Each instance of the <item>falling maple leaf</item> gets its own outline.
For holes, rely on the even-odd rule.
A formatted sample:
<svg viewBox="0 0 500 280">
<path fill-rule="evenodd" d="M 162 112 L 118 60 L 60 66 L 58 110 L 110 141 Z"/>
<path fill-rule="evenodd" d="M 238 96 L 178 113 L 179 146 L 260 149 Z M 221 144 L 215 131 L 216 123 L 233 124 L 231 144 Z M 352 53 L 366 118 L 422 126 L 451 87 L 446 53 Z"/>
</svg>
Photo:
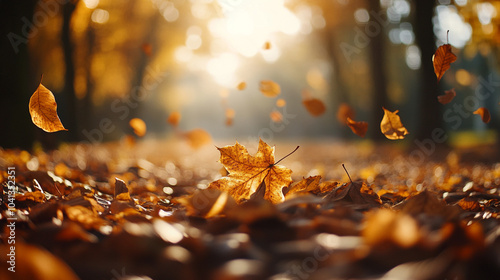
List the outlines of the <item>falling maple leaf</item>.
<svg viewBox="0 0 500 280">
<path fill-rule="evenodd" d="M 457 58 L 455 54 L 454 55 L 451 49 L 451 46 L 448 42 L 447 44 L 441 45 L 436 51 L 432 59 L 433 61 L 434 71 L 436 75 L 438 83 L 446 71 L 450 68 L 450 64 L 454 62 Z"/>
<path fill-rule="evenodd" d="M 244 90 L 247 86 L 248 85 L 244 82 L 240 82 L 237 86 L 237 89 L 240 90 Z"/>
<path fill-rule="evenodd" d="M 445 91 L 445 95 L 442 95 L 437 97 L 439 102 L 444 105 L 449 103 L 453 100 L 456 95 L 456 93 L 454 89 L 450 89 Z"/>
<path fill-rule="evenodd" d="M 347 124 L 347 118 L 354 119 L 355 117 L 355 113 L 353 109 L 347 104 L 346 103 L 342 103 L 339 107 L 337 114 L 337 120 L 342 124 Z"/>
<path fill-rule="evenodd" d="M 361 137 L 364 137 L 366 134 L 368 127 L 368 123 L 363 121 L 358 121 L 360 122 L 354 121 L 351 118 L 347 117 L 347 124 L 355 134 Z"/>
<path fill-rule="evenodd" d="M 281 92 L 281 90 L 280 85 L 270 80 L 264 80 L 260 82 L 260 86 L 259 89 L 263 94 L 264 95 L 268 97 L 274 97 L 280 94 Z"/>
<path fill-rule="evenodd" d="M 174 111 L 168 116 L 167 121 L 170 124 L 175 127 L 177 127 L 179 123 L 181 118 L 181 114 L 177 111 Z"/>
<path fill-rule="evenodd" d="M 146 134 L 147 128 L 145 123 L 142 119 L 138 118 L 134 118 L 129 121 L 129 125 L 133 128 L 134 132 L 137 136 L 142 137 Z"/>
<path fill-rule="evenodd" d="M 472 113 L 479 115 L 484 123 L 488 123 L 491 119 L 491 117 L 490 113 L 488 109 L 484 107 L 481 107 Z"/>
<path fill-rule="evenodd" d="M 316 117 L 321 115 L 325 112 L 326 108 L 323 102 L 320 100 L 316 98 L 312 98 L 308 99 L 304 99 L 302 102 L 302 103 L 311 115 Z"/>
<path fill-rule="evenodd" d="M 54 96 L 51 91 L 41 84 L 43 83 L 41 81 L 36 90 L 31 97 L 29 103 L 29 110 L 33 123 L 40 128 L 46 132 L 67 131 L 61 122 L 57 114 L 57 104 Z"/>
<path fill-rule="evenodd" d="M 399 110 L 392 112 L 384 108 L 383 107 L 384 112 L 384 116 L 380 124 L 381 131 L 388 139 L 395 140 L 400 139 L 404 139 L 405 135 L 409 134 L 408 130 L 402 125 L 400 118 L 397 114 Z"/>
<path fill-rule="evenodd" d="M 275 204 L 284 201 L 284 197 L 282 189 L 289 186 L 292 181 L 291 176 L 292 171 L 286 167 L 277 165 L 279 161 L 275 163 L 274 154 L 274 147 L 270 147 L 265 141 L 260 140 L 258 150 L 255 156 L 251 156 L 245 147 L 237 142 L 232 146 L 228 146 L 218 149 L 221 155 L 219 160 L 224 166 L 229 173 L 229 175 L 211 183 L 208 187 L 220 189 L 227 192 L 235 199 L 237 203 L 241 203 L 249 199 L 253 193 L 257 191 L 258 187 L 263 183 L 265 184 L 265 190 L 264 199 L 268 200 Z"/>
</svg>

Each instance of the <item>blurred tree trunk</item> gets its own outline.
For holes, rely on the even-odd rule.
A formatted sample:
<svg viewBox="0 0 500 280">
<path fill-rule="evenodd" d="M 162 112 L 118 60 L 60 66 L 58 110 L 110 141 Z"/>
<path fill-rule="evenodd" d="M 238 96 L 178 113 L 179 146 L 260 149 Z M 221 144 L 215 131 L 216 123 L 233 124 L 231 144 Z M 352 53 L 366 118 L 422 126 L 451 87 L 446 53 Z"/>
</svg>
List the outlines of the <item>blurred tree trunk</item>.
<svg viewBox="0 0 500 280">
<path fill-rule="evenodd" d="M 37 128 L 32 124 L 28 110 L 29 99 L 31 95 L 35 90 L 39 81 L 39 77 L 34 78 L 31 72 L 29 60 L 28 43 L 31 28 L 27 23 L 31 24 L 35 7 L 38 1 L 34 0 L 28 0 L 24 1 L 0 1 L 0 35 L 2 39 L 0 43 L 1 60 L 0 67 L 0 83 L 2 87 L 0 98 L 0 130 L 2 135 L 0 138 L 0 147 L 7 148 L 19 147 L 25 149 L 31 148 L 34 140 L 34 133 Z"/>
<path fill-rule="evenodd" d="M 66 95 L 67 104 L 65 105 L 67 109 L 67 116 L 65 126 L 68 130 L 68 141 L 78 141 L 80 135 L 78 123 L 78 116 L 77 103 L 74 85 L 75 79 L 74 47 L 74 46 L 71 34 L 71 19 L 76 7 L 77 1 L 68 1 L 62 8 L 62 14 L 63 20 L 61 34 L 61 40 L 65 64 L 65 72 L 63 93 Z"/>
<path fill-rule="evenodd" d="M 435 1 L 426 1 L 414 0 L 415 14 L 415 28 L 416 42 L 421 52 L 421 58 L 420 81 L 419 83 L 421 87 L 419 93 L 420 98 L 418 106 L 419 110 L 418 117 L 419 123 L 414 138 L 418 140 L 432 139 L 432 133 L 434 129 L 442 127 L 442 118 L 439 104 L 437 100 L 438 91 L 438 87 L 432 61 L 432 57 L 436 49 L 435 44 L 435 39 L 432 20 L 434 13 Z"/>
<path fill-rule="evenodd" d="M 385 66 L 386 62 L 385 57 L 385 30 L 381 23 L 379 23 L 380 31 L 376 36 L 371 37 L 369 48 L 370 54 L 370 64 L 371 76 L 373 80 L 372 111 L 372 120 L 373 124 L 378 124 L 382 119 L 384 114 L 382 107 L 389 108 L 387 93 L 387 86 Z M 368 134 L 372 139 L 377 140 L 385 139 L 384 135 L 380 132 L 378 125 L 370 125 L 369 128 Z M 378 14 L 381 12 L 380 1 L 376 1 L 368 0 L 368 7 L 370 12 Z"/>
</svg>

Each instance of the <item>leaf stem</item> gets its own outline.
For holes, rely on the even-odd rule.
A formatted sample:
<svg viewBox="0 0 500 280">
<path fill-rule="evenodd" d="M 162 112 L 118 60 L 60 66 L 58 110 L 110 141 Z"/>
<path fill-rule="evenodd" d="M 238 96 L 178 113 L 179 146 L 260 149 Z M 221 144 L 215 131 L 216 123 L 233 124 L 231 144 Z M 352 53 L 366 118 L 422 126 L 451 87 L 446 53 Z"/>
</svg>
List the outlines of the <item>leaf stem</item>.
<svg viewBox="0 0 500 280">
<path fill-rule="evenodd" d="M 353 182 L 344 164 L 342 164 L 342 166 L 344 169 L 349 178 L 350 182 L 353 183 Z"/>
<path fill-rule="evenodd" d="M 279 160 L 275 163 L 272 165 L 276 165 L 277 164 L 292 154 L 297 150 L 299 150 L 297 149 L 301 146 L 297 146 L 294 150 Z"/>
</svg>

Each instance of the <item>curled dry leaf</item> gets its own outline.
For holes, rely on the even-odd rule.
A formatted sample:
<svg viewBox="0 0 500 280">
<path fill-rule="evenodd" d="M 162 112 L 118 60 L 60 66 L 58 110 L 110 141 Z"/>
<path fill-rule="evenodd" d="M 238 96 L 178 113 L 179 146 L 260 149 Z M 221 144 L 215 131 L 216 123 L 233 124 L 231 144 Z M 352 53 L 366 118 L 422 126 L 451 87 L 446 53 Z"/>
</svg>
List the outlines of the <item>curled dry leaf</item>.
<svg viewBox="0 0 500 280">
<path fill-rule="evenodd" d="M 355 134 L 361 137 L 364 137 L 366 134 L 368 127 L 368 123 L 363 121 L 358 121 L 360 122 L 354 121 L 351 118 L 347 117 L 347 124 Z"/>
<path fill-rule="evenodd" d="M 383 107 L 384 112 L 384 116 L 380 124 L 381 131 L 388 139 L 395 140 L 400 139 L 404 139 L 405 135 L 409 134 L 408 130 L 402 125 L 400 118 L 397 114 L 398 110 L 392 112 L 384 108 Z"/>
<path fill-rule="evenodd" d="M 175 127 L 177 127 L 181 119 L 181 115 L 180 112 L 176 111 L 174 111 L 168 116 L 167 121 L 170 124 Z"/>
<path fill-rule="evenodd" d="M 355 113 L 353 109 L 347 104 L 345 103 L 341 103 L 343 104 L 340 104 L 337 114 L 337 120 L 342 124 L 347 124 L 347 118 L 354 119 L 355 117 Z"/>
<path fill-rule="evenodd" d="M 455 54 L 452 52 L 450 43 L 439 46 L 435 53 L 433 57 L 433 61 L 434 71 L 436 75 L 437 79 L 438 83 L 446 71 L 450 68 L 450 64 L 454 62 L 457 58 Z"/>
<path fill-rule="evenodd" d="M 292 181 L 291 176 L 292 171 L 284 166 L 279 166 L 275 164 L 274 153 L 274 147 L 270 147 L 265 141 L 260 140 L 258 150 L 255 156 L 251 156 L 245 147 L 237 142 L 232 146 L 228 146 L 218 149 L 221 155 L 219 160 L 225 167 L 229 173 L 229 175 L 211 183 L 208 188 L 215 188 L 227 192 L 239 203 L 249 200 L 252 194 L 256 191 L 263 181 L 266 188 L 265 190 L 264 199 L 276 204 L 285 200 L 282 189 L 289 186 Z"/>
<path fill-rule="evenodd" d="M 244 90 L 247 86 L 246 82 L 241 82 L 237 85 L 237 89 L 240 90 Z"/>
<path fill-rule="evenodd" d="M 321 179 L 321 176 L 317 175 L 318 176 L 312 176 L 305 178 L 304 178 L 300 181 L 294 184 L 289 188 L 287 194 L 286 192 L 285 198 L 288 199 L 294 194 L 300 193 L 303 192 L 317 192 L 318 187 Z"/>
<path fill-rule="evenodd" d="M 488 123 L 491 119 L 491 117 L 490 113 L 488 109 L 484 107 L 481 107 L 472 113 L 479 115 L 484 123 Z"/>
<path fill-rule="evenodd" d="M 129 125 L 133 128 L 134 132 L 137 136 L 142 137 L 146 134 L 147 128 L 145 123 L 142 119 L 138 118 L 134 118 L 129 121 Z"/>
<path fill-rule="evenodd" d="M 194 148 L 195 149 L 197 149 L 203 146 L 212 142 L 212 139 L 210 134 L 206 131 L 198 128 L 199 129 L 194 129 L 190 131 L 188 131 L 183 134 L 184 136 L 187 140 L 190 146 Z"/>
<path fill-rule="evenodd" d="M 275 97 L 281 93 L 281 90 L 280 85 L 270 80 L 264 80 L 260 82 L 260 86 L 259 89 L 263 94 L 264 95 L 268 97 Z"/>
<path fill-rule="evenodd" d="M 321 100 L 315 98 L 311 98 L 309 99 L 304 99 L 302 102 L 305 107 L 307 110 L 311 115 L 316 117 L 321 115 L 325 112 L 326 108 L 324 104 Z"/>
<path fill-rule="evenodd" d="M 44 86 L 40 83 L 38 87 L 31 97 L 29 103 L 29 110 L 33 123 L 37 126 L 43 130 L 47 132 L 54 132 L 63 130 L 67 130 L 63 125 L 60 120 L 57 114 L 57 104 L 54 96 L 51 91 Z"/>
<path fill-rule="evenodd" d="M 438 96 L 438 102 L 439 102 L 444 105 L 449 103 L 455 98 L 456 94 L 455 89 L 445 90 L 445 95 Z"/>
</svg>

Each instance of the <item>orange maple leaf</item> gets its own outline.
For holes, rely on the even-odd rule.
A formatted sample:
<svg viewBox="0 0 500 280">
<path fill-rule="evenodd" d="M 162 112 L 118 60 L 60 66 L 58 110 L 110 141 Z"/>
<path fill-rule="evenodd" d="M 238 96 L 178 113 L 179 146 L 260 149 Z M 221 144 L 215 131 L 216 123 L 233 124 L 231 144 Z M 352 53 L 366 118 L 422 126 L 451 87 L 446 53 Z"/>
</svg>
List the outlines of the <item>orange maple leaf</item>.
<svg viewBox="0 0 500 280">
<path fill-rule="evenodd" d="M 289 186 L 292 182 L 291 175 L 292 171 L 286 167 L 277 165 L 279 161 L 275 163 L 274 152 L 274 147 L 270 147 L 265 141 L 260 140 L 258 150 L 255 156 L 251 156 L 245 147 L 237 142 L 232 146 L 228 146 L 218 149 L 221 155 L 219 160 L 228 171 L 229 175 L 211 183 L 208 188 L 216 188 L 227 192 L 235 199 L 237 203 L 241 203 L 249 199 L 253 193 L 255 193 L 261 184 L 265 183 L 265 190 L 264 199 L 268 200 L 275 204 L 284 201 L 284 197 L 282 189 Z"/>
<path fill-rule="evenodd" d="M 397 114 L 399 110 L 392 112 L 384 108 L 383 107 L 384 112 L 384 116 L 380 124 L 381 131 L 388 139 L 395 140 L 400 139 L 404 139 L 405 135 L 409 134 L 408 130 L 402 125 L 400 118 Z"/>
</svg>

